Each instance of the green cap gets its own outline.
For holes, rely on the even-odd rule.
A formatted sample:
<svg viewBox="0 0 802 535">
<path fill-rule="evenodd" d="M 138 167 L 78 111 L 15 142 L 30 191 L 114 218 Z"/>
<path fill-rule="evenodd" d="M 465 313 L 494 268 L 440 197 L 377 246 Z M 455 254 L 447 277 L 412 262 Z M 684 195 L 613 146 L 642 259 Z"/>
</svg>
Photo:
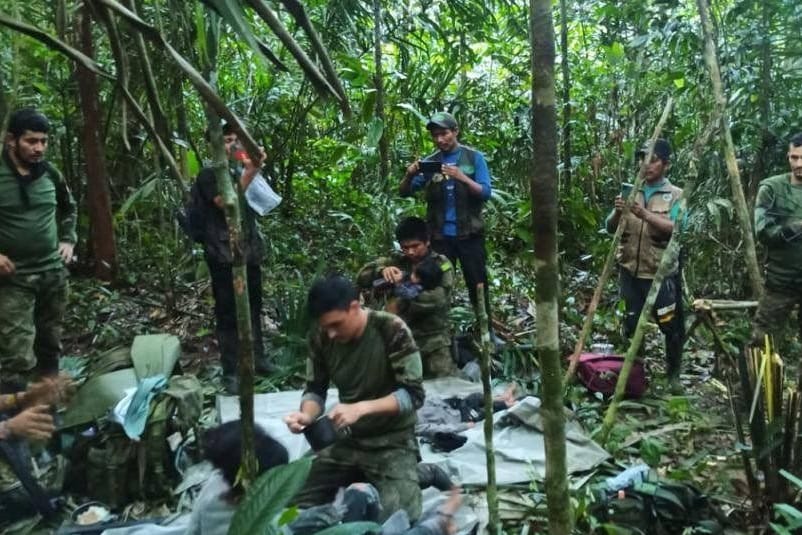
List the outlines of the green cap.
<svg viewBox="0 0 802 535">
<path fill-rule="evenodd" d="M 454 129 L 458 127 L 458 124 L 454 116 L 447 112 L 439 112 L 432 115 L 426 127 L 429 130 L 436 128 Z"/>
</svg>

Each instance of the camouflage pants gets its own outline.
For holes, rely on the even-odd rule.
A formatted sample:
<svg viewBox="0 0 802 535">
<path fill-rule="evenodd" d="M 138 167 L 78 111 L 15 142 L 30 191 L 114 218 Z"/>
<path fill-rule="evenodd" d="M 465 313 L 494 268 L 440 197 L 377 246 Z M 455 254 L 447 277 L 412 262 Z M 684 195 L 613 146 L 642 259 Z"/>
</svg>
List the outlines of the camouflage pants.
<svg viewBox="0 0 802 535">
<path fill-rule="evenodd" d="M 9 277 L 0 277 L 0 376 L 4 385 L 24 385 L 36 375 L 58 372 L 58 358 L 61 352 L 61 337 L 63 316 L 65 312 L 68 289 L 67 285 L 66 270 L 59 269 L 33 274 L 13 275 Z"/>
<path fill-rule="evenodd" d="M 759 301 L 752 331 L 752 345 L 762 347 L 764 343 L 764 338 L 766 334 L 775 336 L 781 332 L 794 307 L 801 306 L 798 318 L 798 328 L 800 336 L 802 342 L 802 289 L 788 288 L 783 289 L 766 287 Z"/>
<path fill-rule="evenodd" d="M 424 378 L 433 378 L 453 376 L 457 376 L 459 372 L 452 356 L 450 346 L 446 346 L 427 351 L 421 350 L 421 355 L 423 367 L 423 374 Z"/>
<path fill-rule="evenodd" d="M 381 505 L 380 522 L 384 520 L 397 510 L 405 509 L 412 521 L 421 515 L 421 492 L 418 485 L 417 466 L 418 447 L 416 441 L 410 430 L 406 437 L 373 437 L 366 439 L 345 439 L 319 452 L 314 461 L 305 485 L 292 502 L 303 508 L 329 503 L 334 499 L 339 488 L 358 482 L 369 482 L 378 490 Z"/>
</svg>

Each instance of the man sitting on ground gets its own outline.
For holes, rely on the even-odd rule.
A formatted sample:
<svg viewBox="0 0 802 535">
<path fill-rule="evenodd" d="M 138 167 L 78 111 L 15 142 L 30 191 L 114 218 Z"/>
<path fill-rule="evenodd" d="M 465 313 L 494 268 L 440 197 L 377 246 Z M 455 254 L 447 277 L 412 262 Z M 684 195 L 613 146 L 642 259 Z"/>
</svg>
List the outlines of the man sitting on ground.
<svg viewBox="0 0 802 535">
<path fill-rule="evenodd" d="M 426 222 L 418 217 L 408 217 L 400 222 L 396 228 L 396 238 L 401 247 L 401 253 L 377 259 L 362 268 L 357 277 L 357 285 L 363 289 L 373 289 L 375 281 L 383 281 L 396 288 L 402 287 L 408 281 L 407 277 L 420 265 L 425 261 L 432 261 L 439 266 L 442 274 L 440 283 L 429 289 L 425 289 L 396 311 L 409 327 L 420 350 L 423 363 L 423 373 L 426 378 L 456 375 L 457 369 L 451 354 L 451 331 L 448 318 L 449 312 L 449 303 L 454 282 L 452 265 L 448 258 L 433 251 L 430 247 L 430 237 Z"/>
</svg>

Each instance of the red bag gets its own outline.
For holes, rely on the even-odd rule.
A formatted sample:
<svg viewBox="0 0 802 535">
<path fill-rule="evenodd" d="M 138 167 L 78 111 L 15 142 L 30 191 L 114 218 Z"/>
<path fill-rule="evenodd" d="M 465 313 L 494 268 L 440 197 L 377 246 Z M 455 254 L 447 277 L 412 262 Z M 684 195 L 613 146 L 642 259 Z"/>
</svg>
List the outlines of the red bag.
<svg viewBox="0 0 802 535">
<path fill-rule="evenodd" d="M 591 392 L 599 392 L 606 396 L 610 396 L 614 393 L 619 374 L 622 368 L 624 360 L 623 356 L 617 355 L 590 353 L 581 353 L 576 373 L 579 379 Z M 641 398 L 649 385 L 642 360 L 637 359 L 633 364 L 626 386 L 625 395 L 629 398 Z"/>
</svg>

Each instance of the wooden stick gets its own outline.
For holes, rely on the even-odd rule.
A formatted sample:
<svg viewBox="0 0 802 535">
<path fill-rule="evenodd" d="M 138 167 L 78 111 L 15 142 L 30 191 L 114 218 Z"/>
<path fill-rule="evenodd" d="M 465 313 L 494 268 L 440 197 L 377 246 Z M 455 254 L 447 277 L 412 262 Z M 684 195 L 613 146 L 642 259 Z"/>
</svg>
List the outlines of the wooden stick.
<svg viewBox="0 0 802 535">
<path fill-rule="evenodd" d="M 724 91 L 713 35 L 713 29 L 707 0 L 697 0 L 697 4 L 700 14 L 704 47 L 704 56 L 710 75 L 712 86 L 716 113 L 721 124 L 724 147 L 725 160 L 731 187 L 733 203 L 741 231 L 745 252 L 745 260 L 753 297 L 759 297 L 762 292 L 763 281 L 758 263 L 750 215 L 745 199 L 726 108 L 727 98 Z"/>
<path fill-rule="evenodd" d="M 484 408 L 485 415 L 484 420 L 484 433 L 486 454 L 487 484 L 486 490 L 488 510 L 488 530 L 491 534 L 496 535 L 501 533 L 495 463 L 495 454 L 493 442 L 493 401 L 491 381 L 491 360 L 490 339 L 487 313 L 484 304 L 484 285 L 480 283 L 476 287 L 476 302 L 475 311 L 481 334 L 480 346 L 481 350 L 480 366 L 482 379 Z"/>
</svg>

